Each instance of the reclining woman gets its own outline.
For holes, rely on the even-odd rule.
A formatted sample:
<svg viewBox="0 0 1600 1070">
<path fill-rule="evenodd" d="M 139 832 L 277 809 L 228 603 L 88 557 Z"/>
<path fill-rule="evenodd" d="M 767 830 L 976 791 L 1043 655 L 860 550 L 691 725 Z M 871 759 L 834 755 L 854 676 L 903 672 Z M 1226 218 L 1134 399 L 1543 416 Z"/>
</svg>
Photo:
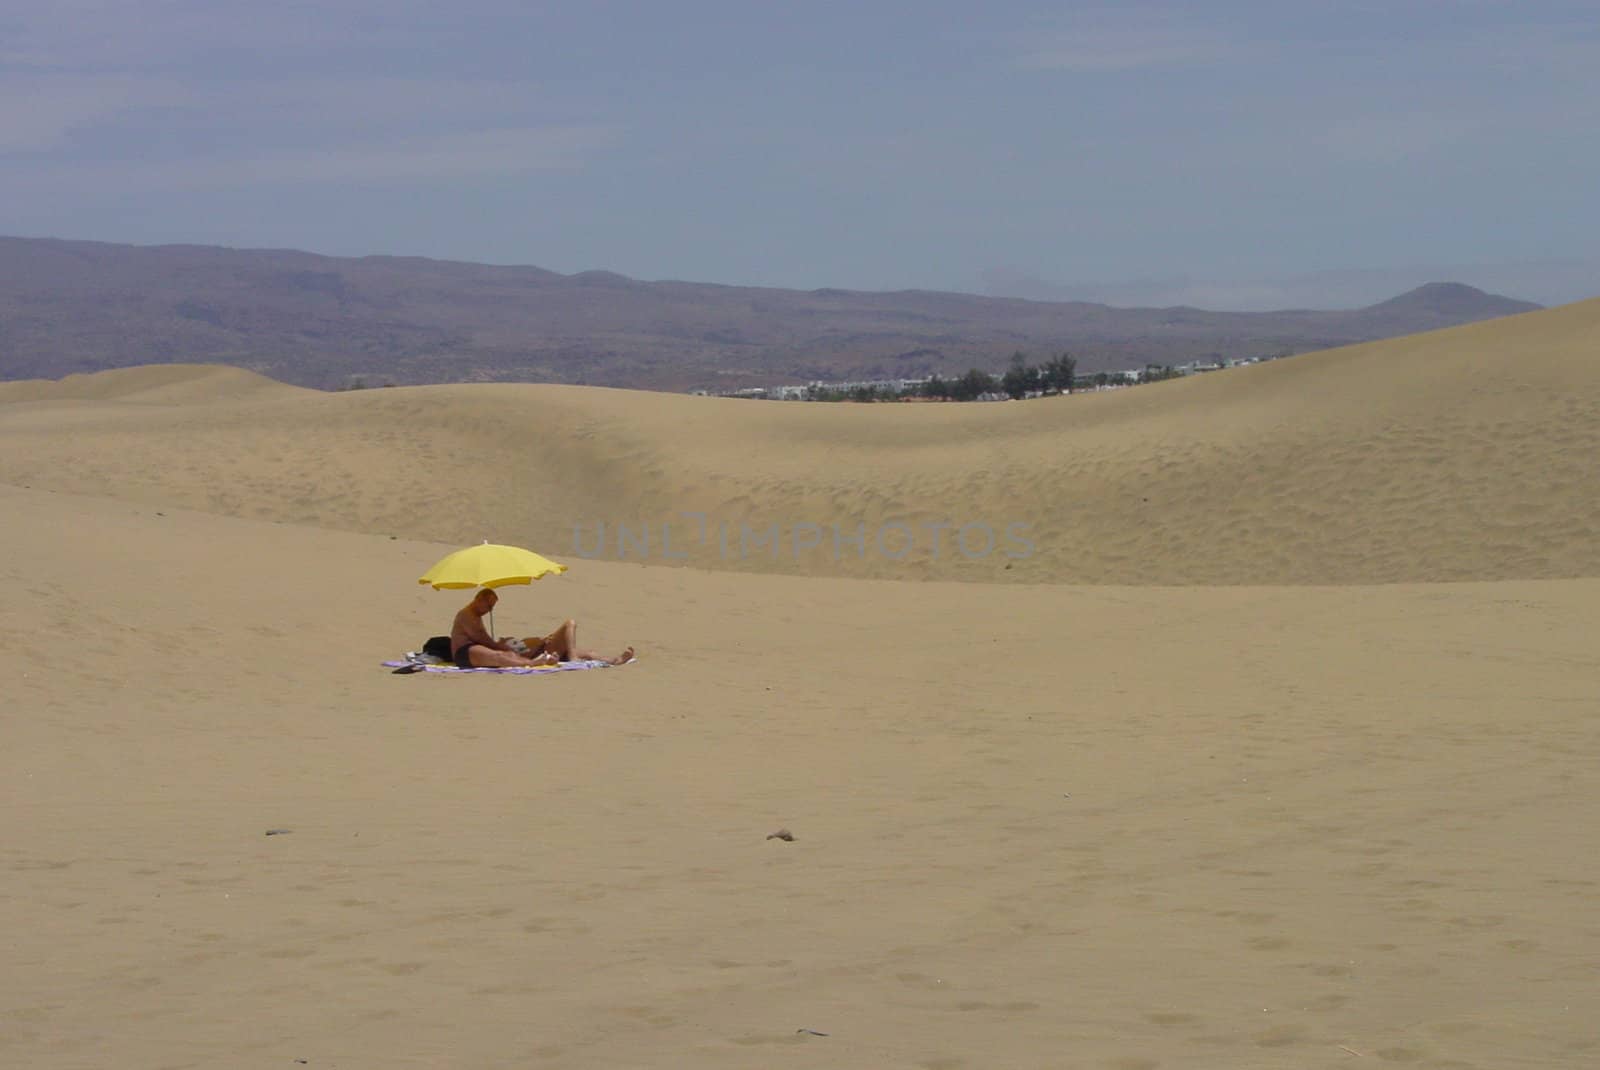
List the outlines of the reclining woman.
<svg viewBox="0 0 1600 1070">
<path fill-rule="evenodd" d="M 458 667 L 531 667 L 552 665 L 561 661 L 594 660 L 614 665 L 625 663 L 634 659 L 634 648 L 628 647 L 616 658 L 609 659 L 576 648 L 576 623 L 570 619 L 548 636 L 523 640 L 531 656 L 520 655 L 507 642 L 495 639 L 484 626 L 483 619 L 498 603 L 498 595 L 491 589 L 485 588 L 478 591 L 470 602 L 455 615 L 450 636 L 452 657 Z"/>
</svg>

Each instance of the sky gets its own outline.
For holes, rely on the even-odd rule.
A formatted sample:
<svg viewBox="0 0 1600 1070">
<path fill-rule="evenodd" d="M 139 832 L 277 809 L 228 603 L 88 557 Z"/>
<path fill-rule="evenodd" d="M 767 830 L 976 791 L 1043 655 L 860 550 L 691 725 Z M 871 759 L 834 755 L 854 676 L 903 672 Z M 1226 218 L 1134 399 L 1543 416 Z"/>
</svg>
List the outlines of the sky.
<svg viewBox="0 0 1600 1070">
<path fill-rule="evenodd" d="M 1350 307 L 1429 281 L 1460 281 L 1549 305 L 1600 294 L 1600 5 L 1591 0 L 1157 3 L 814 1 L 803 3 L 489 0 L 0 0 L 0 234 L 154 244 L 185 243 L 300 249 L 332 255 L 397 254 L 756 286 L 942 290 L 1219 308 Z"/>
</svg>

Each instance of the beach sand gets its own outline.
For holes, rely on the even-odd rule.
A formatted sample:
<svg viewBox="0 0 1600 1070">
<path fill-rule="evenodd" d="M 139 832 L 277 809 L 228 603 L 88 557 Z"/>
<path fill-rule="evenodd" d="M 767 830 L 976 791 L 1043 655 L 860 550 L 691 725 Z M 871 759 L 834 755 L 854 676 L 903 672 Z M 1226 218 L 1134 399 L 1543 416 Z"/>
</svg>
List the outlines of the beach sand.
<svg viewBox="0 0 1600 1070">
<path fill-rule="evenodd" d="M 1593 492 L 1600 423 L 1600 302 L 1110 395 L 988 406 L 800 406 L 542 387 L 441 387 L 317 395 L 227 369 L 155 368 L 0 388 L 0 637 L 12 652 L 0 762 L 1 1065 L 37 1067 L 921 1067 L 1583 1067 L 1600 1059 L 1600 862 L 1589 844 L 1600 810 L 1592 769 L 1600 744 L 1600 507 Z M 1031 558 L 582 560 L 569 553 L 571 517 L 657 516 L 679 508 L 747 519 L 1003 518 L 1025 498 L 1038 550 Z M 440 555 L 479 536 L 532 545 L 572 564 L 569 574 L 502 592 L 499 631 L 529 635 L 575 615 L 585 646 L 641 649 L 636 666 L 542 677 L 390 675 L 378 663 L 441 631 L 466 595 L 414 583 Z M 511 466 L 503 491 L 466 484 L 457 459 L 476 449 Z"/>
</svg>

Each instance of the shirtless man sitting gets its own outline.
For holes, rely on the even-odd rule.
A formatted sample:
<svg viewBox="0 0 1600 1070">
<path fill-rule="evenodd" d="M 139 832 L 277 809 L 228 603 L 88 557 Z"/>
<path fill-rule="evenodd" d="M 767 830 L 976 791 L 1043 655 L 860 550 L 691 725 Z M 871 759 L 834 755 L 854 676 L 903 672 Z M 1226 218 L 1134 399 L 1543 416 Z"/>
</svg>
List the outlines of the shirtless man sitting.
<svg viewBox="0 0 1600 1070">
<path fill-rule="evenodd" d="M 498 595 L 491 589 L 485 588 L 478 591 L 470 602 L 455 615 L 450 635 L 452 655 L 458 667 L 532 667 L 553 665 L 561 661 L 596 660 L 615 665 L 634 660 L 634 650 L 629 646 L 618 658 L 608 659 L 576 648 L 576 623 L 570 619 L 549 636 L 523 640 L 533 656 L 527 657 L 515 652 L 508 643 L 493 638 L 484 626 L 483 619 L 498 603 Z"/>
</svg>

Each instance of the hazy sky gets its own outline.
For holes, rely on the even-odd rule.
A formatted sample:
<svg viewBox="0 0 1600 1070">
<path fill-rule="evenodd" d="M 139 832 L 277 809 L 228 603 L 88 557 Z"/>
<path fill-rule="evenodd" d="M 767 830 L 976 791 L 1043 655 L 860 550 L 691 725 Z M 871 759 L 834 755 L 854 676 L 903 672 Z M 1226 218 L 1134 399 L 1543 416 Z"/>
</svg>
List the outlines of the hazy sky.
<svg viewBox="0 0 1600 1070">
<path fill-rule="evenodd" d="M 187 242 L 298 248 L 343 256 L 382 252 L 755 285 L 1120 294 L 1131 304 L 1160 291 L 1214 307 L 1355 302 L 1449 274 L 1546 303 L 1600 294 L 1600 4 L 1585 2 L 1236 2 L 1127 4 L 890 2 L 543 2 L 522 0 L 0 0 L 0 233 L 148 243 Z"/>
</svg>

